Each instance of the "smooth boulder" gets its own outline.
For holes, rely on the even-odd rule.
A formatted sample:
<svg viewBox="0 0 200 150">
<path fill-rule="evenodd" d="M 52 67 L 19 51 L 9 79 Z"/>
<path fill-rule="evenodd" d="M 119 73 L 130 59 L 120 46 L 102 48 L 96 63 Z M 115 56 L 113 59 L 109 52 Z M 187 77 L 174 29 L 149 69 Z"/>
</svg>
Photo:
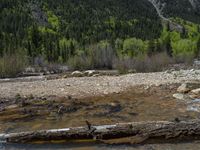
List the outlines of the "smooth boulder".
<svg viewBox="0 0 200 150">
<path fill-rule="evenodd" d="M 70 74 L 74 77 L 81 77 L 85 75 L 81 72 L 79 71 L 75 71 Z"/>
<path fill-rule="evenodd" d="M 200 88 L 196 89 L 195 89 L 191 91 L 193 94 L 199 95 L 200 93 Z"/>
</svg>

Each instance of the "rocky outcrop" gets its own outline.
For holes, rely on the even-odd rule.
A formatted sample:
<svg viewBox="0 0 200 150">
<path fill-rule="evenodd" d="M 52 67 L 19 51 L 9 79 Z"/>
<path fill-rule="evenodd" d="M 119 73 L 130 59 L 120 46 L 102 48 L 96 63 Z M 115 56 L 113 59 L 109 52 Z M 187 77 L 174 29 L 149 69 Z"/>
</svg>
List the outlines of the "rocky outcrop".
<svg viewBox="0 0 200 150">
<path fill-rule="evenodd" d="M 162 3 L 158 0 L 148 0 L 151 4 L 152 2 L 152 4 L 156 10 L 159 17 L 164 20 L 167 21 L 171 21 L 163 15 L 163 12 L 162 12 L 166 4 L 164 3 Z"/>
<path fill-rule="evenodd" d="M 187 107 L 187 111 L 192 112 L 200 112 L 200 83 L 196 82 L 198 83 L 184 83 L 180 86 L 179 86 L 177 90 L 180 93 L 173 94 L 173 97 L 181 102 L 185 103 L 186 107 Z"/>
<path fill-rule="evenodd" d="M 84 75 L 87 76 L 92 76 L 98 74 L 98 72 L 94 70 L 86 70 L 88 71 L 84 71 Z"/>
<path fill-rule="evenodd" d="M 190 91 L 190 90 L 187 84 L 185 83 L 183 84 L 179 87 L 178 86 L 177 92 L 182 93 L 186 93 Z"/>
<path fill-rule="evenodd" d="M 173 94 L 173 97 L 177 99 L 178 100 L 187 101 L 192 99 L 187 95 L 180 93 L 175 93 L 177 94 Z"/>
<path fill-rule="evenodd" d="M 200 93 L 200 88 L 196 89 L 195 89 L 191 91 L 193 94 L 199 95 Z"/>
<path fill-rule="evenodd" d="M 42 10 L 37 2 L 32 3 L 34 2 L 30 3 L 29 3 L 27 7 L 29 8 L 33 17 L 39 25 L 44 26 L 49 26 L 48 19 L 48 18 L 44 11 Z"/>
<path fill-rule="evenodd" d="M 199 9 L 200 7 L 200 1 L 198 0 L 189 0 L 190 3 L 195 10 Z"/>
<path fill-rule="evenodd" d="M 183 26 L 181 26 L 181 25 L 171 21 L 169 18 L 165 17 L 163 11 L 166 5 L 166 3 L 164 2 L 159 1 L 161 0 L 147 0 L 151 3 L 152 3 L 153 6 L 156 10 L 158 15 L 164 22 L 169 24 L 169 27 L 171 31 L 175 31 L 174 30 L 179 32 L 182 33 L 183 31 Z"/>
<path fill-rule="evenodd" d="M 85 75 L 80 71 L 75 71 L 70 74 L 74 77 L 81 77 Z"/>
</svg>

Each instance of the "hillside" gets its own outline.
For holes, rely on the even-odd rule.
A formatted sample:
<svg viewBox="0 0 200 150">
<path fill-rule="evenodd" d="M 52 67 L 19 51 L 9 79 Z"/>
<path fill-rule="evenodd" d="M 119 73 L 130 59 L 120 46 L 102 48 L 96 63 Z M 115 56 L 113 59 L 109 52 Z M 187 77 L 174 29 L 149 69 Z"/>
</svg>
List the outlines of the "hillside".
<svg viewBox="0 0 200 150">
<path fill-rule="evenodd" d="M 46 36 L 51 35 L 51 38 L 47 37 L 49 41 L 54 41 L 53 36 L 57 41 L 60 38 L 74 39 L 83 45 L 92 43 L 107 39 L 109 40 L 118 38 L 135 37 L 145 39 L 150 39 L 158 37 L 160 34 L 161 28 L 160 21 L 154 9 L 148 9 L 152 5 L 144 0 L 137 0 L 133 1 L 129 0 L 124 1 L 120 0 L 117 3 L 111 0 L 97 1 L 88 0 L 84 1 L 80 1 L 68 0 L 63 2 L 62 0 L 55 1 L 51 0 L 45 0 L 41 2 L 33 1 L 21 0 L 17 2 L 12 0 L 5 0 L 0 5 L 1 10 L 0 15 L 1 19 L 0 30 L 2 39 L 7 38 L 3 36 L 10 36 L 9 33 L 13 34 L 14 40 L 19 40 L 18 36 L 20 36 L 20 41 L 24 39 L 25 43 L 31 42 L 34 48 L 39 48 L 41 42 L 38 37 L 38 43 L 32 39 L 28 39 L 28 36 L 37 36 L 35 35 L 30 35 L 31 30 L 35 30 L 39 27 L 39 32 L 43 32 Z M 16 41 L 12 44 L 16 43 L 18 45 L 12 45 L 15 47 L 21 47 L 21 42 Z M 5 47 L 9 47 L 7 43 Z M 7 41 L 10 45 L 11 42 Z"/>
<path fill-rule="evenodd" d="M 161 14 L 161 17 L 167 18 L 171 18 L 178 17 L 188 21 L 191 21 L 196 23 L 200 23 L 200 13 L 199 15 L 200 7 L 200 1 L 198 0 L 148 0 L 156 6 L 156 9 L 158 9 L 160 14 Z"/>
<path fill-rule="evenodd" d="M 108 51 L 113 54 L 107 54 L 119 57 L 127 55 L 130 57 L 134 57 L 139 54 L 143 55 L 147 53 L 166 51 L 172 55 L 177 53 L 177 46 L 173 46 L 173 39 L 171 42 L 170 38 L 178 40 L 187 39 L 189 44 L 198 45 L 188 53 L 198 54 L 199 25 L 200 21 L 199 8 L 199 0 L 116 0 L 86 0 L 82 1 L 78 0 L 45 0 L 41 1 L 31 0 L 1 0 L 0 7 L 0 56 L 20 55 L 21 58 L 28 56 L 28 63 L 40 64 L 45 61 L 49 62 L 70 63 L 75 67 L 80 65 L 74 64 L 74 57 L 81 62 L 87 58 L 94 61 L 94 58 L 89 58 L 98 51 L 106 46 L 107 48 L 104 53 Z M 174 27 L 170 28 L 171 24 L 163 24 L 161 15 L 171 20 L 182 27 L 180 31 L 174 31 Z M 110 67 L 108 64 L 99 65 L 98 62 L 92 62 L 97 64 L 92 67 Z M 88 68 L 92 68 L 91 64 L 87 64 Z M 87 57 L 83 60 L 79 60 L 81 57 Z M 155 2 L 155 7 L 151 2 Z M 134 46 L 134 40 L 137 44 Z M 34 60 L 39 57 L 39 60 Z"/>
</svg>

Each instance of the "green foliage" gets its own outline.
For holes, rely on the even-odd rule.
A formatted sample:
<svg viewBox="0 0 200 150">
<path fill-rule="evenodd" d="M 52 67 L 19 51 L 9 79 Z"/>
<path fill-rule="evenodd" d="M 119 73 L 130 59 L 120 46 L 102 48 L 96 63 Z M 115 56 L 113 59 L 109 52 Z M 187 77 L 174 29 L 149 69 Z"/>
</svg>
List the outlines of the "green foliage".
<svg viewBox="0 0 200 150">
<path fill-rule="evenodd" d="M 77 68 L 113 68 L 113 60 L 117 57 L 121 59 L 125 57 L 140 57 L 144 58 L 146 54 L 153 55 L 157 53 L 164 52 L 171 56 L 186 55 L 196 55 L 200 52 L 199 43 L 200 34 L 199 17 L 189 5 L 190 10 L 188 13 L 188 2 L 179 0 L 170 1 L 162 0 L 167 2 L 164 11 L 167 16 L 171 17 L 173 21 L 184 27 L 183 33 L 170 30 L 170 23 L 162 28 L 162 23 L 155 9 L 149 9 L 154 7 L 146 0 L 103 0 L 99 1 L 93 0 L 45 0 L 41 1 L 29 0 L 1 0 L 0 7 L 0 58 L 20 54 L 21 48 L 28 52 L 27 54 L 32 60 L 36 57 L 43 57 L 48 62 L 52 63 L 56 62 L 73 64 Z M 175 6 L 180 8 L 175 11 Z M 193 22 L 186 21 L 185 19 L 192 21 Z"/>
<path fill-rule="evenodd" d="M 51 25 L 53 29 L 57 31 L 59 28 L 59 21 L 58 17 L 54 14 L 53 13 L 52 11 L 47 11 L 48 19 L 48 21 Z"/>
<path fill-rule="evenodd" d="M 130 57 L 140 56 L 145 54 L 147 49 L 147 45 L 146 42 L 143 41 L 139 39 L 133 38 L 128 38 L 130 39 L 126 39 L 123 44 L 123 52 L 121 52 L 125 55 L 132 56 Z"/>
<path fill-rule="evenodd" d="M 117 53 L 118 58 L 119 57 L 122 57 L 124 55 L 122 54 L 123 48 L 123 43 L 124 41 L 123 40 L 118 38 L 117 40 L 116 38 L 115 45 L 114 46 Z"/>
<path fill-rule="evenodd" d="M 0 53 L 1 57 L 5 53 L 15 53 L 19 47 L 27 50 L 29 56 L 33 58 L 38 56 L 42 56 L 49 62 L 67 62 L 69 58 L 79 54 L 77 54 L 80 50 L 87 54 L 86 49 L 87 45 L 92 45 L 101 41 L 109 41 L 113 48 L 115 42 L 118 38 L 123 40 L 130 37 L 134 37 L 145 40 L 158 38 L 162 28 L 160 18 L 156 15 L 156 11 L 148 8 L 153 6 L 145 0 L 117 0 L 117 2 L 112 0 L 95 1 L 91 0 L 78 1 L 70 0 L 62 1 L 64 0 L 45 0 L 41 1 L 23 0 L 14 1 L 12 0 L 2 0 L 0 4 Z"/>
<path fill-rule="evenodd" d="M 193 41 L 189 39 L 182 39 L 173 43 L 172 42 L 173 54 L 175 57 L 194 57 L 197 51 L 197 46 L 196 42 Z"/>
<path fill-rule="evenodd" d="M 185 38 L 194 39 L 192 40 L 197 40 L 200 33 L 199 30 L 199 24 L 192 22 L 187 21 L 180 18 L 173 18 L 172 20 L 182 26 L 183 26 L 184 31 L 185 29 L 185 34 L 186 34 Z"/>
</svg>

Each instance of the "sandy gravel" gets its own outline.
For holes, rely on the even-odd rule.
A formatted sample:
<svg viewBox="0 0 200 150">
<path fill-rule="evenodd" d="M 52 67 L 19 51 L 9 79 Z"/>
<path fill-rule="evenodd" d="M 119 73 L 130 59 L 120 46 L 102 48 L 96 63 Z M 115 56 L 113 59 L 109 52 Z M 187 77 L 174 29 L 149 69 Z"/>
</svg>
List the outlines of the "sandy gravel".
<svg viewBox="0 0 200 150">
<path fill-rule="evenodd" d="M 4 82 L 0 83 L 0 98 L 10 98 L 15 97 L 18 93 L 22 96 L 27 96 L 31 95 L 40 97 L 53 95 L 60 96 L 66 96 L 70 95 L 76 97 L 82 97 L 98 95 L 113 93 L 118 93 L 127 89 L 127 88 L 142 85 L 148 86 L 155 85 L 160 86 L 158 85 L 164 84 L 179 83 L 188 82 L 196 80 L 200 80 L 200 70 L 183 70 L 179 71 L 164 72 L 152 73 L 145 73 L 131 74 L 119 76 L 111 76 L 89 77 L 77 77 L 64 79 L 36 81 L 28 82 Z"/>
</svg>

